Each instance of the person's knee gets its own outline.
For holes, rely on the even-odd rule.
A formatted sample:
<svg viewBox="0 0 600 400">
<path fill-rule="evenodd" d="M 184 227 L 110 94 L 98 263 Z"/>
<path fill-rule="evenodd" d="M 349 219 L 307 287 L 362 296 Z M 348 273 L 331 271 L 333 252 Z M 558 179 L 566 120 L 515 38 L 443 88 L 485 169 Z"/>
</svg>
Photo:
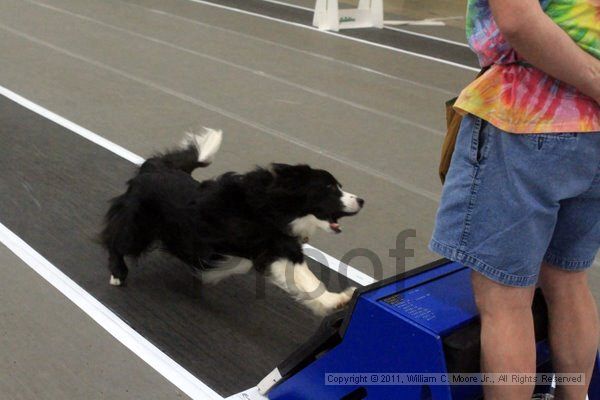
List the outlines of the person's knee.
<svg viewBox="0 0 600 400">
<path fill-rule="evenodd" d="M 484 276 L 477 272 L 472 272 L 472 284 L 476 305 L 483 320 L 488 317 L 495 318 L 499 318 L 503 316 L 514 317 L 523 312 L 527 313 L 531 313 L 531 308 L 533 297 L 534 287 L 515 287 L 503 285 L 492 280 Z"/>
<path fill-rule="evenodd" d="M 547 302 L 552 303 L 568 299 L 572 299 L 583 295 L 587 297 L 591 293 L 589 288 L 587 271 L 568 271 L 551 265 L 547 263 L 543 263 L 541 268 L 539 282 Z"/>
</svg>

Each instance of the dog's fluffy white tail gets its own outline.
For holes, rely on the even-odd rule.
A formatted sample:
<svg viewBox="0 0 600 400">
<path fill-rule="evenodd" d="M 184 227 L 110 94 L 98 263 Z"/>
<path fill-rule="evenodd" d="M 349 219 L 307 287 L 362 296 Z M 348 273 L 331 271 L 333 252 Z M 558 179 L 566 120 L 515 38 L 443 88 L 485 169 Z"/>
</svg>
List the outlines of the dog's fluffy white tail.
<svg viewBox="0 0 600 400">
<path fill-rule="evenodd" d="M 214 158 L 220 147 L 223 135 L 222 131 L 204 127 L 202 132 L 199 133 L 187 132 L 182 141 L 182 147 L 186 148 L 190 146 L 194 146 L 198 154 L 198 162 L 209 164 L 213 162 Z"/>
</svg>

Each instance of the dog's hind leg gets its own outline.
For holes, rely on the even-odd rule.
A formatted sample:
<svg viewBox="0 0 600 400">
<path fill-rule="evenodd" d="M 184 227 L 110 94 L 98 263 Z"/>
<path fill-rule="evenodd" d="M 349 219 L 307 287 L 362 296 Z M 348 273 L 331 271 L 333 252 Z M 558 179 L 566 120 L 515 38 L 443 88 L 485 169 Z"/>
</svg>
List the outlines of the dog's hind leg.
<svg viewBox="0 0 600 400">
<path fill-rule="evenodd" d="M 124 256 L 137 257 L 145 251 L 157 237 L 158 228 L 154 210 L 142 207 L 134 188 L 130 188 L 126 193 L 114 199 L 105 218 L 105 226 L 101 234 L 101 239 L 108 252 L 108 265 L 111 275 L 109 283 L 114 286 L 122 286 L 125 282 L 128 272 L 127 266 L 124 260 Z"/>
<path fill-rule="evenodd" d="M 109 255 L 109 269 L 111 273 L 110 279 L 109 283 L 114 286 L 122 286 L 125 282 L 128 273 L 128 269 L 123 257 L 123 256 L 115 252 L 111 251 Z"/>
<path fill-rule="evenodd" d="M 252 261 L 244 258 L 232 257 L 227 257 L 222 261 L 218 261 L 212 265 L 210 269 L 207 269 L 200 272 L 200 275 L 202 283 L 211 284 L 216 284 L 224 279 L 232 276 L 245 274 L 251 270 L 253 265 Z"/>
<path fill-rule="evenodd" d="M 287 259 L 283 258 L 271 263 L 268 267 L 268 272 L 270 281 L 293 296 L 296 300 L 300 302 L 310 309 L 313 313 L 319 316 L 324 316 L 344 307 L 350 300 L 356 288 L 350 287 L 339 293 L 335 293 L 328 291 L 324 284 L 310 271 L 306 262 L 294 263 Z"/>
</svg>

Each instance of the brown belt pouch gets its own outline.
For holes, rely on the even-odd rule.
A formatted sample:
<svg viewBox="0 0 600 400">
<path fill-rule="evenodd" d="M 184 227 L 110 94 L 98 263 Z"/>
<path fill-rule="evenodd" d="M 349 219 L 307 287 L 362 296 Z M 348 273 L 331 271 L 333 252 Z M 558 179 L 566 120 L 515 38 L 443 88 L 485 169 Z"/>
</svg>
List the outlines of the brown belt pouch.
<svg viewBox="0 0 600 400">
<path fill-rule="evenodd" d="M 452 155 L 454 151 L 457 138 L 463 116 L 456 111 L 453 106 L 458 97 L 456 97 L 445 102 L 446 112 L 446 116 L 447 132 L 442 146 L 441 157 L 439 165 L 439 174 L 442 184 L 445 182 L 445 179 L 450 166 Z M 479 72 L 476 79 L 480 77 L 489 68 L 485 67 Z"/>
<path fill-rule="evenodd" d="M 445 178 L 450 166 L 451 159 L 453 154 L 458 134 L 462 120 L 462 115 L 457 112 L 453 107 L 454 104 L 457 98 L 453 98 L 445 103 L 446 109 L 446 122 L 447 130 L 442 147 L 440 163 L 439 164 L 439 174 L 442 184 L 445 182 Z"/>
</svg>

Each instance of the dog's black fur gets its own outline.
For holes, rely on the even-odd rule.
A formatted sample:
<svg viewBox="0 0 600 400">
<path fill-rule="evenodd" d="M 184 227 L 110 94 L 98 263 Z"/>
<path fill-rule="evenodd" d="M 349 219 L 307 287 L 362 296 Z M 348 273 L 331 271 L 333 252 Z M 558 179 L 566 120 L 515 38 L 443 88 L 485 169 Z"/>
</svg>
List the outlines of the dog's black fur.
<svg viewBox="0 0 600 400">
<path fill-rule="evenodd" d="M 279 259 L 286 259 L 295 264 L 303 262 L 302 240 L 291 232 L 290 223 L 296 219 L 311 214 L 321 220 L 330 221 L 335 228 L 338 218 L 357 213 L 345 211 L 341 199 L 342 194 L 339 183 L 329 172 L 304 165 L 271 164 L 270 168 L 259 168 L 244 174 L 230 172 L 213 179 L 200 182 L 192 178 L 191 173 L 196 167 L 202 167 L 211 163 L 199 161 L 199 149 L 191 144 L 184 148 L 171 151 L 148 159 L 129 182 L 125 193 L 113 199 L 106 217 L 101 239 L 109 254 L 109 270 L 123 284 L 128 272 L 124 256 L 139 257 L 154 241 L 160 241 L 166 250 L 192 267 L 202 270 L 210 268 L 212 263 L 225 255 L 245 258 L 251 260 L 255 269 L 261 272 L 271 263 Z M 357 199 L 362 208 L 362 199 Z"/>
</svg>

